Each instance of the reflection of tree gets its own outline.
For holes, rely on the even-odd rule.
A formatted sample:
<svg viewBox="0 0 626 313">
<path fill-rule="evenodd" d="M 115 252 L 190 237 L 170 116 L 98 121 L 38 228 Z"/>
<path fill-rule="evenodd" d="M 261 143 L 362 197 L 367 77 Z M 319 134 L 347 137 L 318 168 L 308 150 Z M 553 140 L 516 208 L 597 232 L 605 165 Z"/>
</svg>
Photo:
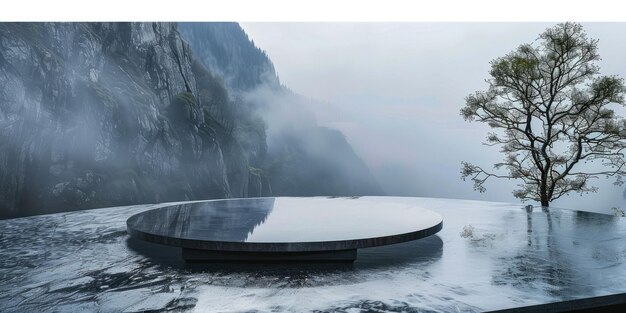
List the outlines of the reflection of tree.
<svg viewBox="0 0 626 313">
<path fill-rule="evenodd" d="M 526 235 L 526 245 L 516 255 L 503 257 L 499 259 L 501 268 L 496 268 L 492 281 L 496 284 L 509 284 L 522 289 L 535 289 L 539 292 L 546 293 L 556 298 L 567 299 L 583 294 L 591 294 L 593 286 L 589 283 L 589 273 L 579 266 L 580 260 L 574 252 L 572 240 L 568 233 L 578 231 L 576 225 L 562 220 L 562 212 L 552 212 L 549 208 L 543 207 L 540 215 L 531 207 L 526 207 L 527 230 Z"/>
</svg>

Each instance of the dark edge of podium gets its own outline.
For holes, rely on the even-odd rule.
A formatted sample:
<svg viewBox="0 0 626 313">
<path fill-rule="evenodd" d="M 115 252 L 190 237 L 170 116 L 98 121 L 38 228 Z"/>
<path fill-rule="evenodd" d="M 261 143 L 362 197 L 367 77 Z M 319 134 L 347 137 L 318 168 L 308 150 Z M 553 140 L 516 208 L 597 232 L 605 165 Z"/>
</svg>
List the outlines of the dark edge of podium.
<svg viewBox="0 0 626 313">
<path fill-rule="evenodd" d="M 413 232 L 389 235 L 378 237 L 311 242 L 236 242 L 214 241 L 176 237 L 150 233 L 144 230 L 135 229 L 130 221 L 134 216 L 127 220 L 127 231 L 131 237 L 154 243 L 180 247 L 184 249 L 231 252 L 262 253 L 287 253 L 285 254 L 304 252 L 331 252 L 357 249 L 388 245 L 421 239 L 438 233 L 443 227 L 443 221 L 429 228 L 418 230 Z"/>
<path fill-rule="evenodd" d="M 257 262 L 310 262 L 351 263 L 355 261 L 357 256 L 357 249 L 340 250 L 332 251 L 289 252 L 262 252 L 228 251 L 205 250 L 182 248 L 182 257 L 187 262 L 194 263 L 198 262 L 209 263 L 236 262 L 240 263 Z"/>
</svg>

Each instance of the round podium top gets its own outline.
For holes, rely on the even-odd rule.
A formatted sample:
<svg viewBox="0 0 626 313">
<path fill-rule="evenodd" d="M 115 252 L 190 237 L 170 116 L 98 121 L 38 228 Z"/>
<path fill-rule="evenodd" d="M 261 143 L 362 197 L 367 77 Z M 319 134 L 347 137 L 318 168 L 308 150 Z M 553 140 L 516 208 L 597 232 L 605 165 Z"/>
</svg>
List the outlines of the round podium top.
<svg viewBox="0 0 626 313">
<path fill-rule="evenodd" d="M 323 197 L 301 198 L 278 197 L 213 200 L 169 206 L 146 211 L 132 216 L 127 220 L 127 230 L 133 237 L 152 242 L 186 248 L 210 250 L 262 252 L 294 252 L 343 250 L 385 245 L 414 240 L 435 234 L 442 228 L 443 218 L 437 213 L 412 205 L 386 201 L 380 198 L 357 197 L 349 198 L 327 198 Z"/>
</svg>

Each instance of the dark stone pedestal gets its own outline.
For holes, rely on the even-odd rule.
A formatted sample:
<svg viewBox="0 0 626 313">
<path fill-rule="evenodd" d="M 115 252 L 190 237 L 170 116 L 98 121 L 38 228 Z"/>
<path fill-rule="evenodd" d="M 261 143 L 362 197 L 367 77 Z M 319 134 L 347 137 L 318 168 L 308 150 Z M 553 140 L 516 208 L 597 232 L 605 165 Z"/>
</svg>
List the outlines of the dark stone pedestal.
<svg viewBox="0 0 626 313">
<path fill-rule="evenodd" d="M 300 252 L 240 252 L 226 251 L 202 250 L 183 248 L 182 253 L 183 259 L 188 262 L 350 262 L 354 262 L 357 256 L 357 249 L 348 250 L 328 251 Z"/>
</svg>

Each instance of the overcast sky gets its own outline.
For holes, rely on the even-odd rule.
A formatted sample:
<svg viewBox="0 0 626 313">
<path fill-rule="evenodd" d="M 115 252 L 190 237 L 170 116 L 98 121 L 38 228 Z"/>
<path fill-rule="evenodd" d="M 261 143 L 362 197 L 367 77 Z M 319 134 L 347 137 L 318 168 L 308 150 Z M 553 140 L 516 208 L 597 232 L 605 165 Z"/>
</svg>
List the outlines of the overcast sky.
<svg viewBox="0 0 626 313">
<path fill-rule="evenodd" d="M 273 62 L 283 84 L 298 93 L 325 102 L 312 109 L 317 113 L 319 123 L 342 130 L 357 152 L 366 162 L 386 190 L 393 194 L 519 202 L 510 194 L 515 182 L 493 181 L 487 185 L 487 193 L 481 194 L 473 191 L 471 183 L 461 181 L 459 172 L 463 160 L 488 167 L 503 158 L 497 149 L 481 145 L 488 128 L 484 125 L 466 122 L 458 115 L 466 96 L 472 92 L 485 89 L 490 60 L 506 54 L 521 44 L 534 41 L 551 23 L 241 23 L 244 29 L 259 47 L 266 51 Z M 584 23 L 584 27 L 590 37 L 600 39 L 601 74 L 626 76 L 626 23 Z M 611 205 L 625 207 L 622 190 L 603 179 L 596 184 L 600 189 L 599 193 L 582 197 L 575 195 L 556 202 L 555 206 L 606 212 Z"/>
</svg>

